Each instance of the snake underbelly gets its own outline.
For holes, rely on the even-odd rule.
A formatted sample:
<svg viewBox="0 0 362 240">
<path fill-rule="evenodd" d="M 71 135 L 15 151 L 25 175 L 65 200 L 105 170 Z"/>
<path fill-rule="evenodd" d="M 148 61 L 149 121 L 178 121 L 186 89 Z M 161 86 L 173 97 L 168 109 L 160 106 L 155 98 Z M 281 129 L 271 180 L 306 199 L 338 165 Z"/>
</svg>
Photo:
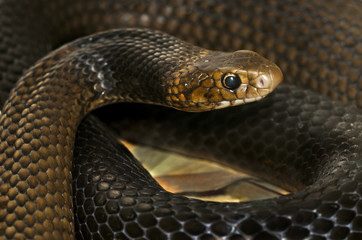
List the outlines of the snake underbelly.
<svg viewBox="0 0 362 240">
<path fill-rule="evenodd" d="M 178 141 L 196 153 L 208 146 L 214 151 L 206 150 L 211 158 L 224 160 L 255 172 L 262 176 L 291 187 L 309 186 L 294 194 L 279 199 L 243 204 L 227 204 L 204 202 L 173 195 L 164 191 L 124 148 L 115 143 L 105 144 L 111 136 L 92 118 L 81 124 L 75 150 L 74 191 L 76 237 L 82 239 L 133 239 L 138 238 L 161 239 L 215 239 L 219 238 L 240 239 L 276 239 L 280 238 L 301 239 L 362 239 L 362 198 L 360 165 L 362 158 L 362 115 L 358 108 L 362 108 L 361 75 L 361 15 L 362 4 L 358 1 L 333 1 L 305 2 L 291 1 L 257 3 L 253 1 L 69 1 L 0 1 L 0 39 L 1 99 L 3 104 L 15 82 L 24 70 L 55 46 L 75 37 L 115 27 L 149 27 L 165 31 L 201 46 L 223 50 L 252 49 L 275 61 L 283 69 L 287 81 L 312 88 L 352 106 L 348 107 L 311 91 L 284 85 L 271 96 L 261 102 L 234 109 L 212 112 L 196 117 L 169 117 L 173 125 L 192 125 L 204 139 L 195 142 L 188 136 Z M 71 212 L 63 219 L 54 219 L 49 209 L 57 209 L 58 196 L 53 197 L 38 188 L 36 193 L 30 192 L 16 180 L 17 176 L 28 185 L 34 184 L 32 178 L 22 179 L 26 174 L 17 172 L 17 167 L 9 164 L 1 158 L 1 184 L 8 181 L 21 192 L 21 197 L 11 199 L 13 192 L 5 197 L 6 188 L 1 187 L 0 234 L 8 238 L 33 236 L 34 232 L 46 238 L 66 238 L 68 234 L 56 232 L 48 222 L 55 222 L 55 226 L 64 224 L 72 230 Z M 38 219 L 47 218 L 44 225 L 36 225 L 31 218 L 23 218 L 29 212 Z M 41 195 L 36 207 L 26 203 L 26 198 L 37 198 L 37 194 Z M 54 188 L 71 188 L 57 183 L 54 179 Z M 238 162 L 240 154 L 251 160 Z M 10 198 L 10 205 L 4 206 L 4 198 Z M 6 144 L 7 139 L 0 144 L 3 152 Z M 49 172 L 50 185 L 55 174 Z M 212 130 L 217 123 L 224 126 Z M 62 128 L 56 134 L 66 134 Z M 176 127 L 175 135 L 182 135 Z M 224 143 L 215 141 L 225 137 Z M 72 150 L 57 148 L 59 152 Z M 268 172 L 274 170 L 273 178 Z"/>
</svg>

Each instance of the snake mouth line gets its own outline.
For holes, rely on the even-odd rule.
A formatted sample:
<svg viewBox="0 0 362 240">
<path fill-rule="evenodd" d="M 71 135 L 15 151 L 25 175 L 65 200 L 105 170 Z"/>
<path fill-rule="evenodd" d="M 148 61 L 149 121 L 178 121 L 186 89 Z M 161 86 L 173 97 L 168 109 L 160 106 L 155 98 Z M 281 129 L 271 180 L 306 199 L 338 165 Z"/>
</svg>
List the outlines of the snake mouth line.
<svg viewBox="0 0 362 240">
<path fill-rule="evenodd" d="M 221 101 L 217 106 L 216 104 L 215 109 L 220 109 L 231 106 L 234 106 L 246 103 L 262 100 L 261 99 L 265 97 L 263 96 L 259 96 L 255 97 L 249 98 L 235 100 L 231 101 Z"/>
</svg>

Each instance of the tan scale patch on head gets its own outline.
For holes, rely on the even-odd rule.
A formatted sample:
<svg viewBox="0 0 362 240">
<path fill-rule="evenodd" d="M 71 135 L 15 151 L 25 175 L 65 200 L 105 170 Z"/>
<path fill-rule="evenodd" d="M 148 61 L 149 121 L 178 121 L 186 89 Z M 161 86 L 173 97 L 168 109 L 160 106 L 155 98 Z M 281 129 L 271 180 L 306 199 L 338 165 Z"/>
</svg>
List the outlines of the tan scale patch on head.
<svg viewBox="0 0 362 240">
<path fill-rule="evenodd" d="M 205 94 L 209 92 L 208 91 L 207 89 L 203 87 L 198 87 L 200 88 L 196 88 L 192 93 L 191 97 L 193 102 L 207 102 L 208 100 L 205 95 Z"/>
<path fill-rule="evenodd" d="M 173 88 L 172 86 L 172 91 L 174 94 L 178 94 L 178 89 L 175 85 Z"/>
<path fill-rule="evenodd" d="M 223 87 L 221 81 L 218 80 L 221 79 L 222 73 L 220 72 L 215 72 L 212 77 L 215 81 L 215 84 L 217 88 L 222 89 Z"/>
<path fill-rule="evenodd" d="M 249 82 L 249 80 L 247 76 L 244 75 L 246 74 L 241 74 L 235 73 L 239 75 L 240 79 L 242 84 L 248 84 Z"/>
<path fill-rule="evenodd" d="M 260 96 L 261 95 L 265 95 L 269 93 L 269 90 L 265 89 L 259 89 L 257 90 Z"/>
<path fill-rule="evenodd" d="M 184 94 L 180 94 L 179 97 L 180 101 L 185 102 L 186 100 L 186 99 Z"/>
<path fill-rule="evenodd" d="M 210 88 L 213 86 L 214 86 L 214 81 L 212 79 L 208 78 L 208 79 L 202 81 L 201 84 L 203 87 Z"/>
<path fill-rule="evenodd" d="M 178 102 L 180 100 L 176 97 L 178 96 L 172 95 L 172 97 L 171 97 L 173 101 Z"/>
<path fill-rule="evenodd" d="M 225 101 L 226 100 L 235 100 L 235 95 L 231 92 L 224 89 L 220 89 L 220 91 Z"/>
<path fill-rule="evenodd" d="M 179 84 L 178 87 L 180 93 L 184 92 L 185 89 L 185 85 L 181 84 Z"/>
<path fill-rule="evenodd" d="M 221 102 L 223 99 L 222 95 L 221 95 L 219 90 L 215 88 L 211 88 L 209 91 L 209 99 L 213 102 Z"/>
<path fill-rule="evenodd" d="M 249 87 L 246 92 L 246 96 L 249 98 L 253 98 L 259 96 L 259 95 L 256 89 L 251 87 Z"/>
<path fill-rule="evenodd" d="M 247 85 L 242 85 L 238 90 L 237 88 L 236 95 L 238 99 L 242 99 L 246 98 L 246 95 Z"/>
</svg>

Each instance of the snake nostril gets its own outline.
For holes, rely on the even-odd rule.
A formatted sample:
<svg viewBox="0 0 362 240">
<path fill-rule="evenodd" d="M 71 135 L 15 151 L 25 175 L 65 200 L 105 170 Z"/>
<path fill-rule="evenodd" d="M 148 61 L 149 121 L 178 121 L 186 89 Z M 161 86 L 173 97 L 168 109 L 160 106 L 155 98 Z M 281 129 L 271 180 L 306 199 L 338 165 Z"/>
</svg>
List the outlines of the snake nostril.
<svg viewBox="0 0 362 240">
<path fill-rule="evenodd" d="M 264 82 L 262 78 L 261 79 L 260 77 L 259 82 L 260 87 L 264 87 Z"/>
<path fill-rule="evenodd" d="M 265 75 L 262 75 L 258 77 L 253 80 L 250 81 L 250 84 L 255 87 L 259 89 L 261 89 L 270 88 L 271 82 L 269 77 Z"/>
</svg>

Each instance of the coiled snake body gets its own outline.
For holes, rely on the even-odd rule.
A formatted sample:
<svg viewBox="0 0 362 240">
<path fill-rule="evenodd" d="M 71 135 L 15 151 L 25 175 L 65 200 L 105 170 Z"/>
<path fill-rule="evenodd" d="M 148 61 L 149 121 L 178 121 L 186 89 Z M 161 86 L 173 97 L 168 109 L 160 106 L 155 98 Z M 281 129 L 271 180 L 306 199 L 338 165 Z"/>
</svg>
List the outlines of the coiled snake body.
<svg viewBox="0 0 362 240">
<path fill-rule="evenodd" d="M 359 109 L 362 105 L 361 80 L 361 1 L 322 1 L 315 3 L 291 1 L 258 3 L 254 1 L 76 1 L 0 1 L 0 63 L 3 98 L 25 69 L 55 46 L 73 37 L 116 27 L 150 27 L 166 31 L 208 48 L 231 50 L 251 48 L 276 61 L 283 69 L 288 81 L 306 85 L 353 106 L 347 106 L 311 91 L 283 85 L 265 100 L 238 108 L 206 113 L 200 117 L 170 117 L 173 125 L 192 124 L 204 145 L 188 144 L 189 138 L 177 140 L 197 152 L 207 144 L 212 148 L 208 153 L 213 159 L 223 156 L 224 160 L 249 169 L 264 177 L 296 188 L 307 187 L 289 196 L 258 202 L 238 204 L 225 204 L 199 201 L 173 195 L 163 190 L 124 148 L 113 142 L 106 144 L 109 134 L 91 117 L 81 124 L 74 152 L 74 202 L 76 217 L 73 225 L 70 174 L 75 133 L 82 116 L 90 110 L 107 103 L 132 100 L 192 108 L 211 109 L 238 103 L 239 99 L 249 98 L 248 102 L 262 97 L 275 87 L 281 74 L 275 65 L 249 51 L 241 51 L 221 56 L 176 40 L 170 36 L 148 30 L 116 30 L 87 37 L 64 46 L 37 62 L 19 81 L 5 104 L 1 117 L 1 164 L 0 235 L 5 238 L 72 238 L 75 230 L 77 239 L 120 239 L 214 239 L 218 238 L 241 239 L 276 239 L 280 238 L 301 239 L 358 239 L 362 237 L 361 197 L 362 117 Z M 163 88 L 158 88 L 152 83 L 161 78 Z M 222 68 L 215 67 L 214 58 L 224 64 Z M 229 137 L 220 144 L 214 138 Z M 275 171 L 272 178 L 267 171 Z M 221 122 L 224 127 L 214 127 Z M 260 63 L 256 69 L 254 62 Z"/>
</svg>

